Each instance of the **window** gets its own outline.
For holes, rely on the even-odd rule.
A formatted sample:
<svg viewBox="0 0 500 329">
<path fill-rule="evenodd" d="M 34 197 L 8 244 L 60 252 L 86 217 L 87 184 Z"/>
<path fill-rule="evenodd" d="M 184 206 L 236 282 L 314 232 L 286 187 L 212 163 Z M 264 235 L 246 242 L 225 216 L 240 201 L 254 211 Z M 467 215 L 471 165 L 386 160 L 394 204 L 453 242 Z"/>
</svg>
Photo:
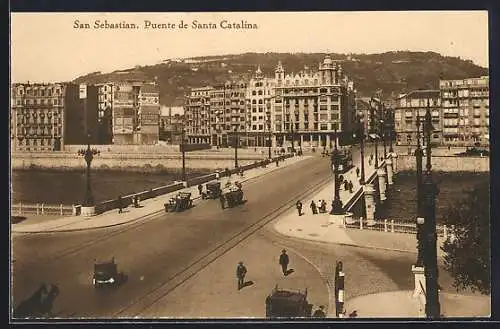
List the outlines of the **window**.
<svg viewBox="0 0 500 329">
<path fill-rule="evenodd" d="M 335 104 L 336 105 L 331 105 L 331 110 L 334 111 L 338 111 L 339 110 L 339 106 Z"/>
<path fill-rule="evenodd" d="M 258 93 L 258 95 L 263 95 L 263 91 L 261 90 L 259 90 Z"/>
<path fill-rule="evenodd" d="M 252 95 L 256 96 L 254 95 L 256 95 L 256 91 L 254 89 L 252 92 Z"/>
</svg>

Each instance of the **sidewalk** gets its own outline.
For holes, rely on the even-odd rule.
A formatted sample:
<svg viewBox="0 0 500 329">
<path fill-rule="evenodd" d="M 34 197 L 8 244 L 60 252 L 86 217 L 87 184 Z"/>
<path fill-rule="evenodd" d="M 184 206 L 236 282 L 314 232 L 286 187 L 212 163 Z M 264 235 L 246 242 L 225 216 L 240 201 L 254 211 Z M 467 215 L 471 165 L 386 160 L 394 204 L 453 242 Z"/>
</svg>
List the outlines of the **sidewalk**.
<svg viewBox="0 0 500 329">
<path fill-rule="evenodd" d="M 305 259 L 291 250 L 287 250 L 290 260 L 289 268 L 295 271 L 284 278 L 278 261 L 283 247 L 257 236 L 243 242 L 208 266 L 164 297 L 138 315 L 139 317 L 156 318 L 166 317 L 177 318 L 264 318 L 266 309 L 265 300 L 275 286 L 295 291 L 307 289 L 307 301 L 313 305 L 313 313 L 321 304 L 328 310 L 329 302 L 329 289 L 325 280 L 314 266 Z M 243 261 L 248 271 L 244 281 L 253 283 L 238 291 L 235 273 L 238 261 Z"/>
<path fill-rule="evenodd" d="M 69 216 L 52 219 L 47 219 L 46 221 L 32 220 L 25 220 L 16 224 L 11 224 L 12 229 L 11 233 L 30 233 L 53 232 L 75 231 L 109 227 L 132 222 L 155 214 L 164 211 L 164 205 L 168 200 L 179 192 L 190 192 L 195 203 L 200 200 L 199 193 L 196 185 L 187 188 L 150 199 L 147 199 L 140 202 L 140 208 L 136 208 L 130 206 L 123 210 L 123 214 L 118 214 L 118 210 L 114 209 L 92 217 L 87 218 L 82 216 Z M 222 187 L 228 180 L 232 182 L 238 181 L 244 182 L 283 168 L 294 164 L 300 161 L 310 158 L 310 156 L 296 156 L 285 160 L 279 163 L 279 167 L 276 167 L 274 163 L 270 164 L 265 168 L 257 168 L 246 171 L 243 177 L 233 175 L 229 178 L 225 177 L 220 179 Z"/>
<path fill-rule="evenodd" d="M 366 295 L 347 300 L 345 304 L 346 315 L 354 311 L 357 313 L 357 318 L 396 318 L 400 317 L 421 318 L 425 318 L 425 305 L 421 305 L 418 298 L 413 298 L 413 291 L 390 291 L 386 292 Z M 491 298 L 488 296 L 454 294 L 441 292 L 439 297 L 441 308 L 441 314 L 445 317 L 489 317 L 491 313 Z"/>
</svg>

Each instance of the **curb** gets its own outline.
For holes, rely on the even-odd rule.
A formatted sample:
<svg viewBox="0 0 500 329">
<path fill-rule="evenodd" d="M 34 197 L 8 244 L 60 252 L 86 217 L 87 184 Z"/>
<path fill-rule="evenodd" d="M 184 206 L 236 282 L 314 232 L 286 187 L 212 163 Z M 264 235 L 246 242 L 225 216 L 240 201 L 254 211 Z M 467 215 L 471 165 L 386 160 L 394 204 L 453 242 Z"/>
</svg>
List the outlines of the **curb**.
<svg viewBox="0 0 500 329">
<path fill-rule="evenodd" d="M 88 227 L 84 228 L 64 229 L 53 229 L 37 231 L 23 231 L 11 229 L 11 233 L 24 234 L 35 234 L 52 233 L 56 233 L 60 232 L 63 233 L 74 232 L 95 230 L 107 228 L 114 227 L 131 223 L 149 216 L 157 215 L 165 210 L 160 209 L 139 217 L 118 223 L 110 224 L 106 224 L 98 226 Z M 257 176 L 243 179 L 242 178 L 241 182 L 246 182 L 258 178 L 262 177 L 275 171 L 280 170 L 286 168 L 286 166 L 281 166 L 274 169 Z M 193 201 L 197 200 L 201 200 L 201 196 L 197 196 L 192 198 Z"/>
<path fill-rule="evenodd" d="M 390 248 L 383 247 L 371 245 L 363 245 L 351 243 L 337 242 L 329 242 L 318 240 L 310 239 L 302 237 L 285 234 L 277 230 L 273 225 L 272 230 L 281 236 L 285 236 L 290 238 L 309 242 L 318 243 L 326 245 L 336 245 L 359 248 L 376 250 L 391 251 L 405 253 L 410 253 L 417 254 L 417 251 L 407 250 L 406 249 Z"/>
</svg>

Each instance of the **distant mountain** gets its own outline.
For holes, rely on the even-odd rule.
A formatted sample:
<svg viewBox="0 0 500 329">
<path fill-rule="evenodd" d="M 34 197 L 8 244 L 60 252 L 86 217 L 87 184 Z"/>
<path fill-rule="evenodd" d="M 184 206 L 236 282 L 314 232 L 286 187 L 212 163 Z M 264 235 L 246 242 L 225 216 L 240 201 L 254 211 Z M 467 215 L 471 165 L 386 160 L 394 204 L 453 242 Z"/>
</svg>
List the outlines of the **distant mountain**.
<svg viewBox="0 0 500 329">
<path fill-rule="evenodd" d="M 168 106 L 183 106 L 183 97 L 189 88 L 216 84 L 224 82 L 230 79 L 247 78 L 252 76 L 259 64 L 266 76 L 274 76 L 274 70 L 279 60 L 281 60 L 286 72 L 299 72 L 306 66 L 312 69 L 317 69 L 319 62 L 323 60 L 325 53 L 243 53 L 245 54 L 198 57 L 182 59 L 167 59 L 156 65 L 134 67 L 134 68 L 107 73 L 95 72 L 76 78 L 73 82 L 80 83 L 96 83 L 108 81 L 117 81 L 129 79 L 151 80 L 157 77 L 160 87 L 160 104 Z M 388 98 L 411 90 L 438 88 L 439 79 L 460 79 L 470 77 L 477 77 L 488 74 L 488 69 L 475 65 L 471 60 L 465 60 L 455 57 L 446 57 L 434 52 L 393 51 L 379 54 L 329 54 L 333 59 L 342 62 L 344 71 L 353 79 L 359 96 L 370 96 L 379 89 L 383 91 L 383 97 Z"/>
</svg>

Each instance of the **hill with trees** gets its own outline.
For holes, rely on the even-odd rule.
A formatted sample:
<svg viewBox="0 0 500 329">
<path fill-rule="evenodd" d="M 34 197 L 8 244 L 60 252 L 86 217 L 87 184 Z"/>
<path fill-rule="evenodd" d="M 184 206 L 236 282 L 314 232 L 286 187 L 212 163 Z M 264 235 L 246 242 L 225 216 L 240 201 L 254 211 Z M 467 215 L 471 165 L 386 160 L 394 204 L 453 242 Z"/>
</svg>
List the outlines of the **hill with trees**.
<svg viewBox="0 0 500 329">
<path fill-rule="evenodd" d="M 273 76 L 276 65 L 280 59 L 286 72 L 298 72 L 307 67 L 315 71 L 326 54 L 322 53 L 246 53 L 242 54 L 200 57 L 181 59 L 167 59 L 156 65 L 139 66 L 129 69 L 107 73 L 95 72 L 76 78 L 73 82 L 80 83 L 96 83 L 108 81 L 117 81 L 130 79 L 151 80 L 157 77 L 160 87 L 160 104 L 170 106 L 178 106 L 183 105 L 183 97 L 190 88 L 218 84 L 231 79 L 248 78 L 252 76 L 259 65 L 266 76 Z M 371 96 L 378 90 L 382 90 L 384 98 L 394 97 L 401 93 L 417 89 L 429 89 L 438 88 L 439 79 L 461 79 L 471 77 L 477 77 L 488 74 L 488 69 L 475 65 L 472 61 L 459 58 L 443 56 L 435 52 L 392 51 L 378 54 L 329 54 L 333 59 L 341 63 L 345 72 L 352 78 L 359 96 Z"/>
</svg>

